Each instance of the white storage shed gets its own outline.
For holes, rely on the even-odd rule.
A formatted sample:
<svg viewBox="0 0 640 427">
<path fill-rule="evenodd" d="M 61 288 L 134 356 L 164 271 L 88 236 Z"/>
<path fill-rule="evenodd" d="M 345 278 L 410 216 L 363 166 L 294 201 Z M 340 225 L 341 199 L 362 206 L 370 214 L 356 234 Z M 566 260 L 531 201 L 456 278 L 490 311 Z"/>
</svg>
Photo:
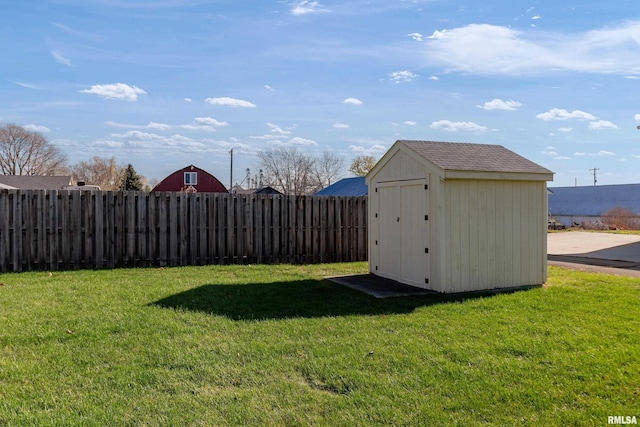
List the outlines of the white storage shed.
<svg viewBox="0 0 640 427">
<path fill-rule="evenodd" d="M 365 178 L 369 189 L 369 272 L 406 284 L 445 293 L 463 292 L 544 284 L 547 277 L 547 196 L 546 181 L 553 181 L 553 172 L 499 145 L 399 140 L 385 154 Z"/>
</svg>

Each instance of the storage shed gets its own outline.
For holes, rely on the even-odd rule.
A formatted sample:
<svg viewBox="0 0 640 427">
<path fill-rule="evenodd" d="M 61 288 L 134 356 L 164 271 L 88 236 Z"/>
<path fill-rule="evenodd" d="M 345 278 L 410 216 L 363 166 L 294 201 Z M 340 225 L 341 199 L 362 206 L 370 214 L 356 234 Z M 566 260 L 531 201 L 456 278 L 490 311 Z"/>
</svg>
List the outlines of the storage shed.
<svg viewBox="0 0 640 427">
<path fill-rule="evenodd" d="M 385 154 L 366 177 L 369 193 L 369 272 L 406 284 L 445 293 L 452 293 L 543 284 L 547 277 L 547 195 L 546 182 L 553 180 L 553 172 L 499 145 L 399 140 Z"/>
</svg>

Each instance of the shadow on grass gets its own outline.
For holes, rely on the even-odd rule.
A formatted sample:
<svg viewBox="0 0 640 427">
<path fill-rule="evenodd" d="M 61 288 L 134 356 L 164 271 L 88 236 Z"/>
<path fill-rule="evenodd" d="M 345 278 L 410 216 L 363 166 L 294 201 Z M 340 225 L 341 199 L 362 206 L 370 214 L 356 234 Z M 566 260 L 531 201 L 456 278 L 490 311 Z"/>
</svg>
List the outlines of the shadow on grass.
<svg viewBox="0 0 640 427">
<path fill-rule="evenodd" d="M 309 318 L 356 315 L 381 315 L 409 313 L 417 308 L 431 305 L 493 296 L 493 294 L 478 293 L 470 294 L 444 295 L 440 294 L 379 299 L 326 280 L 300 280 L 265 283 L 245 284 L 207 284 L 159 300 L 151 304 L 165 308 L 193 311 L 223 316 L 233 320 L 264 320 L 268 319 Z"/>
</svg>

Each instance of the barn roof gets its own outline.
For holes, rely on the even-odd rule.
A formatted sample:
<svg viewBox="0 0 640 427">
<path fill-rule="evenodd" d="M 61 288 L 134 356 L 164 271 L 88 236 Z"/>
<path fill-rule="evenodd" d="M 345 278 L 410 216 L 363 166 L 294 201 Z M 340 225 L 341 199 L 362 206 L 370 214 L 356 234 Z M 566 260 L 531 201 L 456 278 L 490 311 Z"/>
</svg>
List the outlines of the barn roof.
<svg viewBox="0 0 640 427">
<path fill-rule="evenodd" d="M 11 187 L 18 189 L 29 190 L 56 190 L 63 189 L 67 186 L 72 185 L 73 181 L 71 176 L 40 176 L 18 175 L 0 175 L 0 185 Z"/>
<path fill-rule="evenodd" d="M 517 173 L 552 174 L 553 172 L 499 145 L 463 143 L 428 141 L 418 140 L 400 140 L 396 143 L 406 147 L 443 170 Z"/>
<path fill-rule="evenodd" d="M 640 215 L 640 184 L 625 184 L 621 185 L 586 186 L 580 187 L 554 187 L 548 188 L 551 192 L 548 197 L 549 213 L 554 216 L 600 216 L 609 210 L 618 207 L 629 209 L 634 213 Z"/>
<path fill-rule="evenodd" d="M 349 178 L 345 178 L 315 193 L 314 196 L 364 196 L 368 194 L 368 189 L 364 177 L 353 177 Z"/>
</svg>

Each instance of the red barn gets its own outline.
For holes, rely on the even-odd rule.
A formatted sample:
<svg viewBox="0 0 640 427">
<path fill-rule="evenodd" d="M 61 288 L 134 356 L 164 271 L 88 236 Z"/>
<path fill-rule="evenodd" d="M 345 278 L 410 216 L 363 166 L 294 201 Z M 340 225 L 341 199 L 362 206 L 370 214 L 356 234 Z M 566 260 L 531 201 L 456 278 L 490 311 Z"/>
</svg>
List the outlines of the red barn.
<svg viewBox="0 0 640 427">
<path fill-rule="evenodd" d="M 168 176 L 155 186 L 152 191 L 160 192 L 161 191 L 170 191 L 177 192 L 181 191 L 190 192 L 205 192 L 228 193 L 227 189 L 219 180 L 209 173 L 190 164 L 189 166 L 174 172 Z"/>
</svg>

